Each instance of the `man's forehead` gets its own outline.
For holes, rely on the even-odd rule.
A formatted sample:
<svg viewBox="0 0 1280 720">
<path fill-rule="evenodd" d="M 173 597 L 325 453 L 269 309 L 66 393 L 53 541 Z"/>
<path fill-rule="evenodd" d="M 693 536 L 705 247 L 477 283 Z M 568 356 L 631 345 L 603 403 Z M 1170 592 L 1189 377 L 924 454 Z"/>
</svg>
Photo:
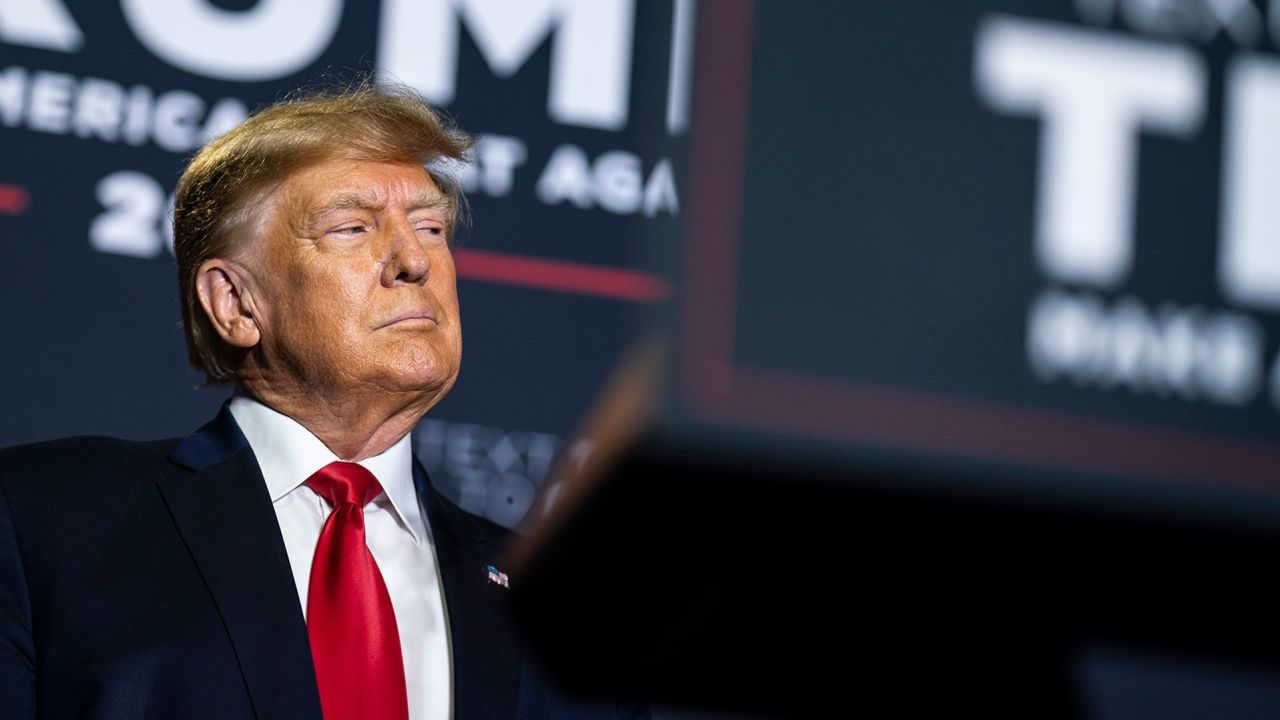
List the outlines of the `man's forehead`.
<svg viewBox="0 0 1280 720">
<path fill-rule="evenodd" d="M 401 163 L 365 161 L 336 160 L 310 166 L 293 174 L 286 182 L 294 201 L 304 212 L 313 213 L 335 209 L 380 207 L 392 201 L 414 208 L 448 208 L 452 201 L 436 184 L 422 165 L 409 162 Z"/>
</svg>

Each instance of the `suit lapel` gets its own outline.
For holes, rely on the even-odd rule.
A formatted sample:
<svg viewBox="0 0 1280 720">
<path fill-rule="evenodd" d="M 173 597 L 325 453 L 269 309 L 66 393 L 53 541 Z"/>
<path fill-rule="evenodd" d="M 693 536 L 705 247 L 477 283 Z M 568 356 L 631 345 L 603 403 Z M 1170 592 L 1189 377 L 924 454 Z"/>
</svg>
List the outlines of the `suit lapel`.
<svg viewBox="0 0 1280 720">
<path fill-rule="evenodd" d="M 454 718 L 508 720 L 516 716 L 521 677 L 520 654 L 508 615 L 507 590 L 487 580 L 486 566 L 497 560 L 499 539 L 490 532 L 486 524 L 464 513 L 434 490 L 420 465 L 415 460 L 414 479 L 428 517 L 444 588 L 453 663 Z"/>
<path fill-rule="evenodd" d="M 169 459 L 191 471 L 165 480 L 160 488 L 174 520 L 214 600 L 237 656 L 257 718 L 321 718 L 321 714 L 306 628 L 277 520 L 255 457 L 232 417 L 226 404 L 215 419 L 178 445 Z"/>
</svg>

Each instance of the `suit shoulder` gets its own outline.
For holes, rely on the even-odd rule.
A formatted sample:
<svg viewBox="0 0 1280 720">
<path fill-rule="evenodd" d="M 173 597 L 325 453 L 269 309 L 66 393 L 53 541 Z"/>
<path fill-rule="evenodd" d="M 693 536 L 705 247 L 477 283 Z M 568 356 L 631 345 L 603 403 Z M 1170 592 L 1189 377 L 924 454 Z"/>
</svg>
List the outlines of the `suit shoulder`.
<svg viewBox="0 0 1280 720">
<path fill-rule="evenodd" d="M 176 438 L 151 441 L 134 441 L 102 436 L 79 436 L 11 446 L 0 450 L 0 463 L 16 468 L 33 467 L 61 464 L 101 463 L 105 461 L 144 462 L 157 458 L 164 460 L 178 443 Z"/>
<path fill-rule="evenodd" d="M 94 478 L 100 480 L 113 476 L 146 475 L 148 469 L 159 469 L 166 465 L 168 456 L 178 442 L 174 439 L 151 441 L 132 441 L 100 436 L 80 436 L 20 445 L 0 449 L 0 480 L 7 489 L 33 482 L 45 485 L 58 482 L 58 478 Z"/>
<path fill-rule="evenodd" d="M 473 514 L 459 508 L 459 512 L 463 513 L 470 521 L 476 525 L 477 533 L 483 534 L 499 543 L 504 543 L 511 539 L 516 533 L 512 530 L 485 517 Z"/>
<path fill-rule="evenodd" d="M 429 501 L 431 505 L 437 508 L 440 516 L 456 531 L 473 540 L 482 544 L 501 546 L 506 544 L 514 535 L 513 531 L 484 517 L 472 513 L 462 508 L 440 492 L 428 478 L 427 483 L 430 495 Z"/>
</svg>

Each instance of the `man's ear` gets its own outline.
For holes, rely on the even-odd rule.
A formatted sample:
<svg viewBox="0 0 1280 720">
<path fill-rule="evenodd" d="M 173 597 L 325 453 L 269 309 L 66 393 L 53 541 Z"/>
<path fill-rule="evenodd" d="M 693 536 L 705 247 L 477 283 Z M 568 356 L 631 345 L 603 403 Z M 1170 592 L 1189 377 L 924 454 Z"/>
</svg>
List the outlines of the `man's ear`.
<svg viewBox="0 0 1280 720">
<path fill-rule="evenodd" d="M 241 266 L 227 260 L 214 258 L 206 261 L 197 270 L 195 285 L 202 307 L 214 329 L 224 341 L 235 347 L 251 348 L 261 341 L 261 330 L 253 312 L 253 301 L 248 282 L 248 275 Z"/>
</svg>

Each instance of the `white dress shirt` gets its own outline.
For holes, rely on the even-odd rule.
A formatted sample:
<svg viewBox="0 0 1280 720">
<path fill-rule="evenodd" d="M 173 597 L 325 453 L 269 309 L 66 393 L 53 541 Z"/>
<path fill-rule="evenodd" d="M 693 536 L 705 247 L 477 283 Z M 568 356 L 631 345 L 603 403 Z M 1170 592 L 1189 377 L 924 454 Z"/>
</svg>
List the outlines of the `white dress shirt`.
<svg viewBox="0 0 1280 720">
<path fill-rule="evenodd" d="M 449 720 L 451 712 L 451 662 L 443 594 L 433 542 L 413 482 L 410 434 L 379 455 L 358 462 L 377 478 L 384 490 L 364 507 L 367 543 L 385 581 L 395 613 L 405 672 L 409 717 L 413 720 Z M 314 473 L 338 458 L 303 425 L 245 395 L 232 398 L 229 409 L 248 441 L 259 463 L 282 533 L 304 616 L 306 612 L 311 564 L 320 531 L 331 510 L 328 503 L 303 483 Z"/>
</svg>

